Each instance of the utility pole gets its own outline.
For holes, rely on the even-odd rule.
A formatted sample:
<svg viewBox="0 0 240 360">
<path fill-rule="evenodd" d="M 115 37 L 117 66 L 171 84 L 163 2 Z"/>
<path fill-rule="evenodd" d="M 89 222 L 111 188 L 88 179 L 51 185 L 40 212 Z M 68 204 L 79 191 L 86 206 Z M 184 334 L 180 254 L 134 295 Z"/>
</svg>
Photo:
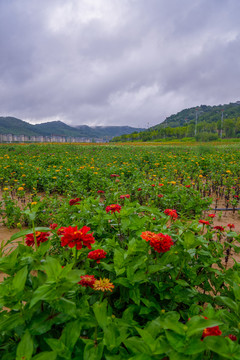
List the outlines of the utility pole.
<svg viewBox="0 0 240 360">
<path fill-rule="evenodd" d="M 194 109 L 196 110 L 196 114 L 195 127 L 195 137 L 197 133 L 197 129 L 198 117 L 198 108 Z"/>
<path fill-rule="evenodd" d="M 223 117 L 224 109 L 222 109 L 221 112 L 222 112 L 221 115 L 221 127 L 220 136 L 222 140 L 223 128 Z"/>
</svg>

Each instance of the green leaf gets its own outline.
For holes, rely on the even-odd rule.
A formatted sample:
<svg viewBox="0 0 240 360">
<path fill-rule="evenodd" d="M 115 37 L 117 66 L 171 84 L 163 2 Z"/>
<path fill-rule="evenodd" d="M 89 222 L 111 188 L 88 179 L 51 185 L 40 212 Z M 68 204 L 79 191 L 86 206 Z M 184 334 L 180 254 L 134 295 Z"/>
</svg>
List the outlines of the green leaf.
<svg viewBox="0 0 240 360">
<path fill-rule="evenodd" d="M 22 291 L 24 289 L 26 280 L 28 273 L 28 267 L 26 266 L 17 272 L 13 279 L 13 285 L 14 289 L 18 292 Z"/>
<path fill-rule="evenodd" d="M 16 360 L 29 360 L 32 358 L 33 348 L 33 341 L 30 334 L 27 330 L 18 345 L 16 353 Z"/>
<path fill-rule="evenodd" d="M 57 353 L 53 351 L 46 351 L 41 353 L 37 355 L 36 355 L 31 359 L 33 360 L 55 360 L 57 356 Z"/>
<path fill-rule="evenodd" d="M 139 353 L 151 355 L 151 352 L 149 347 L 141 338 L 137 337 L 130 337 L 123 342 L 126 347 L 132 352 L 136 354 L 141 354 Z"/>
<path fill-rule="evenodd" d="M 96 302 L 93 306 L 93 310 L 97 321 L 99 325 L 103 330 L 107 324 L 107 299 L 105 299 L 102 303 Z"/>
<path fill-rule="evenodd" d="M 83 360 L 102 360 L 102 357 L 104 346 L 102 342 L 97 344 L 96 345 L 94 341 L 89 341 L 86 345 L 84 349 Z"/>
<path fill-rule="evenodd" d="M 23 318 L 21 317 L 19 313 L 12 315 L 12 313 L 8 313 L 6 316 L 8 317 L 4 319 L 1 319 L 0 326 L 0 331 L 4 331 L 11 330 L 23 324 L 24 322 Z"/>
<path fill-rule="evenodd" d="M 140 291 L 138 287 L 134 287 L 133 289 L 130 289 L 129 293 L 129 297 L 138 305 L 140 305 Z"/>
<path fill-rule="evenodd" d="M 72 301 L 62 297 L 57 301 L 52 304 L 52 305 L 56 310 L 62 313 L 70 315 L 71 317 L 75 317 L 76 319 L 76 311 L 77 311 L 76 307 L 76 303 Z"/>
<path fill-rule="evenodd" d="M 190 231 L 188 231 L 184 233 L 184 244 L 183 244 L 185 249 L 188 250 L 192 248 L 195 248 L 196 246 L 196 241 L 194 233 Z"/>
<path fill-rule="evenodd" d="M 46 343 L 50 346 L 52 350 L 58 354 L 60 356 L 65 359 L 70 360 L 71 358 L 71 352 L 60 339 L 50 338 L 45 338 Z"/>
<path fill-rule="evenodd" d="M 229 345 L 228 340 L 222 337 L 218 336 L 207 336 L 203 341 L 205 345 L 207 348 L 208 349 L 218 354 L 225 359 L 233 359 L 233 355 L 230 349 Z"/>
<path fill-rule="evenodd" d="M 30 308 L 32 308 L 38 301 L 43 300 L 53 300 L 57 297 L 57 293 L 54 284 L 48 283 L 45 284 L 41 286 L 34 292 L 33 297 L 30 303 Z"/>
<path fill-rule="evenodd" d="M 60 338 L 60 339 L 65 345 L 68 348 L 72 351 L 77 341 L 80 336 L 82 325 L 78 319 L 77 321 L 73 321 L 68 323 L 64 329 Z"/>
<path fill-rule="evenodd" d="M 239 308 L 238 304 L 231 299 L 232 298 L 220 296 L 216 296 L 215 298 L 217 302 L 219 302 L 225 304 L 228 308 L 232 310 L 238 314 L 239 310 Z"/>
<path fill-rule="evenodd" d="M 62 271 L 62 268 L 59 262 L 56 258 L 51 257 L 47 257 L 45 264 L 44 262 L 43 268 L 45 271 L 48 277 L 48 281 L 56 281 Z"/>
<path fill-rule="evenodd" d="M 124 252 L 123 250 L 115 249 L 114 254 L 114 259 L 113 257 L 114 265 L 114 269 L 116 273 L 117 277 L 118 276 L 125 272 L 124 261 Z"/>
</svg>

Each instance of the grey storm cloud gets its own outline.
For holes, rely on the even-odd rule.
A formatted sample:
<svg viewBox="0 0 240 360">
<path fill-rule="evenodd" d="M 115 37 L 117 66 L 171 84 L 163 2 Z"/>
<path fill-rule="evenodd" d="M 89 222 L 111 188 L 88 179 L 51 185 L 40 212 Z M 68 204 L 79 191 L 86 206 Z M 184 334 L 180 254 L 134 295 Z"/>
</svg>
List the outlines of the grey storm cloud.
<svg viewBox="0 0 240 360">
<path fill-rule="evenodd" d="M 125 125 L 145 127 L 159 123 L 166 117 L 185 108 L 202 104 L 215 105 L 227 103 L 239 100 L 240 54 L 240 29 L 239 22 L 240 4 L 239 0 L 147 0 L 20 0 L 0 1 L 0 116 L 11 115 L 33 123 L 60 120 L 72 125 Z"/>
</svg>

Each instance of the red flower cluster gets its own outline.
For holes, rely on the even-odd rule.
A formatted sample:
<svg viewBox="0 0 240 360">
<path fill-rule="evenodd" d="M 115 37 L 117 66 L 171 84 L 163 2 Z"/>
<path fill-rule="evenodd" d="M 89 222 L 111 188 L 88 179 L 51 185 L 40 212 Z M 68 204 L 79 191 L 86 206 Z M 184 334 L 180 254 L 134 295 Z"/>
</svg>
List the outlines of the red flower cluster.
<svg viewBox="0 0 240 360">
<path fill-rule="evenodd" d="M 155 187 L 155 184 L 150 185 L 153 187 Z"/>
<path fill-rule="evenodd" d="M 141 191 L 143 189 L 139 188 L 138 187 L 137 191 Z"/>
<path fill-rule="evenodd" d="M 190 185 L 185 185 L 186 188 L 190 188 L 192 186 Z"/>
<path fill-rule="evenodd" d="M 154 250 L 158 252 L 159 253 L 164 253 L 170 250 L 171 246 L 174 244 L 171 237 L 169 235 L 165 235 L 161 233 L 157 234 L 154 233 L 149 231 L 146 231 L 141 234 L 142 239 L 147 240 L 145 241 L 150 241 L 150 246 L 154 248 Z"/>
<path fill-rule="evenodd" d="M 88 257 L 89 259 L 98 260 L 95 262 L 100 263 L 100 260 L 106 257 L 107 253 L 102 249 L 98 249 L 93 251 L 92 251 L 88 253 Z"/>
<path fill-rule="evenodd" d="M 59 225 L 55 223 L 54 224 L 50 224 L 49 228 L 50 226 L 50 230 L 51 228 L 52 230 L 57 229 L 55 228 Z"/>
<path fill-rule="evenodd" d="M 120 195 L 120 199 L 129 198 L 130 198 L 130 195 L 128 194 L 124 195 Z"/>
<path fill-rule="evenodd" d="M 115 174 L 111 174 L 110 177 L 120 177 L 120 175 Z"/>
<path fill-rule="evenodd" d="M 234 229 L 235 227 L 235 225 L 233 224 L 227 224 L 227 225 L 230 229 Z"/>
<path fill-rule="evenodd" d="M 208 214 L 208 217 L 213 218 L 215 218 L 216 215 L 214 214 Z"/>
<path fill-rule="evenodd" d="M 81 198 L 74 198 L 76 199 L 71 199 L 69 202 L 69 204 L 70 206 L 75 205 L 79 205 L 81 200 L 79 199 Z"/>
<path fill-rule="evenodd" d="M 172 209 L 166 209 L 165 211 L 164 209 L 164 213 L 167 215 L 168 215 L 173 219 L 174 219 L 178 218 L 178 214 L 177 214 L 176 210 Z"/>
<path fill-rule="evenodd" d="M 120 213 L 121 207 L 119 204 L 112 204 L 106 207 L 106 211 L 107 213 L 111 211 L 111 214 L 116 212 Z"/>
<path fill-rule="evenodd" d="M 102 190 L 98 190 L 97 193 L 101 193 L 104 194 L 106 192 Z"/>
<path fill-rule="evenodd" d="M 157 184 L 160 186 L 164 186 L 165 185 L 161 183 Z"/>
<path fill-rule="evenodd" d="M 79 250 L 81 249 L 83 245 L 91 249 L 91 244 L 95 243 L 95 240 L 92 234 L 87 234 L 90 229 L 89 227 L 85 226 L 84 226 L 80 229 L 77 228 L 77 226 L 74 227 L 71 226 L 64 228 L 63 237 L 62 235 L 61 242 L 61 246 L 66 246 L 68 245 L 72 249 L 75 245 L 78 251 Z"/>
<path fill-rule="evenodd" d="M 92 288 L 95 286 L 93 286 L 96 280 L 94 276 L 95 275 L 84 275 L 79 277 L 81 277 L 81 280 L 77 283 L 84 287 L 88 287 Z"/>
<path fill-rule="evenodd" d="M 209 327 L 203 330 L 202 336 L 201 339 L 202 341 L 205 337 L 210 336 L 219 336 L 223 333 L 222 332 L 219 328 L 219 326 L 212 326 L 214 327 Z"/>
<path fill-rule="evenodd" d="M 36 231 L 35 236 L 36 234 L 37 246 L 39 246 L 41 242 L 42 243 L 47 241 L 50 234 L 51 233 L 45 232 L 37 232 Z M 34 241 L 34 237 L 33 233 L 26 235 L 25 241 L 27 246 L 34 246 L 35 242 Z"/>
<path fill-rule="evenodd" d="M 205 225 L 210 225 L 209 221 L 203 220 L 199 220 L 199 223 Z"/>
<path fill-rule="evenodd" d="M 224 227 L 220 226 L 214 226 L 215 231 L 216 230 L 220 230 L 218 231 L 222 232 L 224 231 Z"/>
<path fill-rule="evenodd" d="M 158 198 L 163 198 L 165 196 L 161 194 L 160 194 L 156 196 L 160 197 Z"/>
</svg>

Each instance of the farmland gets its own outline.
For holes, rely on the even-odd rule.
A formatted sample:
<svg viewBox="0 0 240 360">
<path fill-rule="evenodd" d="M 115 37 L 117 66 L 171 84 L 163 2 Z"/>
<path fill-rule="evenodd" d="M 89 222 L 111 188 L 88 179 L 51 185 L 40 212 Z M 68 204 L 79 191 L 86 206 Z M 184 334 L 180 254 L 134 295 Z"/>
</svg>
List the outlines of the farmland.
<svg viewBox="0 0 240 360">
<path fill-rule="evenodd" d="M 0 146 L 1 225 L 5 232 L 17 231 L 12 237 L 8 236 L 1 243 L 0 270 L 6 279 L 1 283 L 0 300 L 2 311 L 0 315 L 0 356 L 2 360 L 23 359 L 27 360 L 96 359 L 118 360 L 179 359 L 199 360 L 206 359 L 240 359 L 240 288 L 240 270 L 238 261 L 239 243 L 240 169 L 240 149 L 238 144 L 223 144 L 210 145 L 169 145 L 133 145 L 26 144 L 22 145 L 10 144 Z"/>
</svg>

